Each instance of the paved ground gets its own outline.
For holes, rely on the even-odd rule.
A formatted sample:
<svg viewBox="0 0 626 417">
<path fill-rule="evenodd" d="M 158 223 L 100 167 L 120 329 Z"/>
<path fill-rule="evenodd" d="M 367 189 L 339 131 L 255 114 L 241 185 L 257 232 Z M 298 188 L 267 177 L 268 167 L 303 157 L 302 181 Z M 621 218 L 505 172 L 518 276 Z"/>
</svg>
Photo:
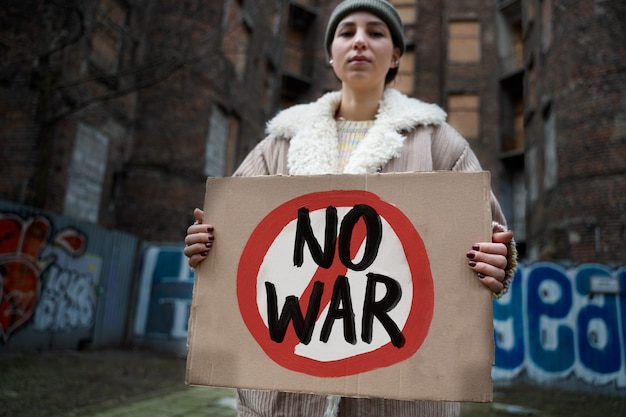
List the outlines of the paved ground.
<svg viewBox="0 0 626 417">
<path fill-rule="evenodd" d="M 234 392 L 228 389 L 197 387 L 187 387 L 177 391 L 157 397 L 114 407 L 88 416 L 91 417 L 172 417 L 176 416 L 193 417 L 236 417 Z"/>
<path fill-rule="evenodd" d="M 205 387 L 189 387 L 184 384 L 185 359 L 148 351 L 134 350 L 81 351 L 0 353 L 0 417 L 230 417 L 235 417 L 233 390 Z M 626 417 L 626 391 L 620 397 L 525 386 L 518 384 L 512 387 L 497 387 L 494 393 L 494 402 L 487 404 L 462 404 L 461 417 L 496 417 L 519 416 L 564 417 Z"/>
</svg>

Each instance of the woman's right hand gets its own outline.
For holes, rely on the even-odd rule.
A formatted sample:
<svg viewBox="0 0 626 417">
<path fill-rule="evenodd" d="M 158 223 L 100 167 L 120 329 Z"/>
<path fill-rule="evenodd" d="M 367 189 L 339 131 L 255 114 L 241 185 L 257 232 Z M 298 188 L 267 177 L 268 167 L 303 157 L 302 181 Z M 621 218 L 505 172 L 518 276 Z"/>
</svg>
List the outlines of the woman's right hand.
<svg viewBox="0 0 626 417">
<path fill-rule="evenodd" d="M 197 208 L 194 211 L 194 215 L 196 222 L 187 229 L 187 234 L 185 238 L 186 247 L 184 249 L 184 253 L 188 258 L 188 263 L 191 268 L 197 267 L 207 256 L 213 245 L 214 235 L 213 233 L 214 229 L 212 225 L 204 224 L 203 221 L 203 211 Z"/>
</svg>

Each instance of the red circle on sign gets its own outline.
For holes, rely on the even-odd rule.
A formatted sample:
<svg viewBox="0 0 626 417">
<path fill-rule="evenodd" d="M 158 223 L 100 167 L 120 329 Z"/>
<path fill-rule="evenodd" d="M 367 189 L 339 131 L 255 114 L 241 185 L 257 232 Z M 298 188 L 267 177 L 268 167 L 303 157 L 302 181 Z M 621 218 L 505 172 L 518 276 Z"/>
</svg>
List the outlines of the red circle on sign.
<svg viewBox="0 0 626 417">
<path fill-rule="evenodd" d="M 382 200 L 376 195 L 370 192 L 361 190 L 338 190 L 307 194 L 286 202 L 269 213 L 255 228 L 244 247 L 238 267 L 237 278 L 237 296 L 241 315 L 251 334 L 266 354 L 276 363 L 290 370 L 320 377 L 339 377 L 357 374 L 392 365 L 410 358 L 421 346 L 427 335 L 433 315 L 434 303 L 434 291 L 430 266 L 424 243 L 410 220 L 396 207 Z M 401 242 L 412 280 L 412 303 L 405 323 L 401 330 L 406 342 L 399 349 L 390 342 L 383 346 L 367 352 L 337 360 L 322 361 L 295 354 L 295 347 L 299 341 L 290 323 L 285 339 L 279 344 L 270 338 L 269 330 L 260 313 L 257 301 L 259 272 L 269 248 L 286 226 L 297 218 L 299 208 L 306 208 L 311 212 L 329 207 L 352 207 L 358 204 L 365 204 L 373 208 L 390 226 Z M 300 298 L 300 308 L 305 314 L 309 300 Z"/>
</svg>

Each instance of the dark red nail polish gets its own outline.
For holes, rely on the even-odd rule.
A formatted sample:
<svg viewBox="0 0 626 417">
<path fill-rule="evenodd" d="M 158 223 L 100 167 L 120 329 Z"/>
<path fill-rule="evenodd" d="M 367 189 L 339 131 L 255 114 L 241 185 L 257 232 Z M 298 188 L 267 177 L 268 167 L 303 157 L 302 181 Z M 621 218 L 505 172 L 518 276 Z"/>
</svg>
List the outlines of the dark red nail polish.
<svg viewBox="0 0 626 417">
<path fill-rule="evenodd" d="M 486 275 L 483 275 L 485 274 L 478 272 L 480 273 L 477 273 L 478 278 L 481 279 L 482 279 L 486 277 Z"/>
<path fill-rule="evenodd" d="M 211 248 L 212 246 L 212 242 L 206 242 L 205 245 L 207 248 Z"/>
<path fill-rule="evenodd" d="M 209 241 L 213 241 L 214 240 L 214 236 L 212 235 L 211 235 L 208 237 Z"/>
<path fill-rule="evenodd" d="M 469 261 L 469 263 L 468 263 L 470 267 L 474 267 L 476 266 L 476 262 L 472 260 L 473 261 Z"/>
<path fill-rule="evenodd" d="M 207 232 L 209 233 L 213 232 L 214 228 L 212 226 L 208 226 L 207 228 Z"/>
<path fill-rule="evenodd" d="M 208 251 L 203 251 L 205 252 L 201 252 L 200 255 L 204 257 L 204 256 L 208 255 Z"/>
<path fill-rule="evenodd" d="M 472 249 L 476 251 L 479 251 L 480 250 L 480 246 L 477 244 L 476 244 L 472 246 Z"/>
<path fill-rule="evenodd" d="M 470 259 L 474 259 L 475 257 L 475 253 L 470 251 L 466 253 L 466 257 Z"/>
</svg>

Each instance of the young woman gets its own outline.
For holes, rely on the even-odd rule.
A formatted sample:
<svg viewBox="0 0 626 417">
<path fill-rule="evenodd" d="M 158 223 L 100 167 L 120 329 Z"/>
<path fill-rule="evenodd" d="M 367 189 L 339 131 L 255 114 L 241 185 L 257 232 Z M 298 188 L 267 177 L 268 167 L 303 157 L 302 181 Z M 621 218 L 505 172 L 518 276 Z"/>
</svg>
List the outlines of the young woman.
<svg viewBox="0 0 626 417">
<path fill-rule="evenodd" d="M 326 31 L 325 44 L 333 70 L 343 85 L 340 91 L 326 94 L 316 101 L 284 110 L 268 123 L 267 135 L 245 159 L 234 175 L 244 176 L 269 175 L 361 174 L 381 172 L 433 171 L 437 170 L 476 171 L 481 170 L 480 164 L 466 141 L 445 122 L 445 113 L 438 106 L 410 98 L 389 87 L 397 74 L 399 61 L 405 49 L 402 22 L 394 7 L 385 0 L 346 0 L 339 4 L 331 15 Z M 238 390 L 238 410 L 241 417 L 276 416 L 348 416 L 352 417 L 385 416 L 435 416 L 439 417 L 458 416 L 460 405 L 452 402 L 406 401 L 328 397 L 318 395 Z M 494 231 L 491 242 L 477 242 L 465 254 L 469 267 L 475 271 L 478 279 L 498 297 L 505 293 L 514 274 L 516 255 L 512 232 L 506 230 L 504 217 L 492 192 L 492 207 Z M 207 257 L 214 241 L 213 226 L 203 223 L 203 211 L 195 209 L 196 223 L 189 228 L 184 252 L 192 269 Z"/>
</svg>

